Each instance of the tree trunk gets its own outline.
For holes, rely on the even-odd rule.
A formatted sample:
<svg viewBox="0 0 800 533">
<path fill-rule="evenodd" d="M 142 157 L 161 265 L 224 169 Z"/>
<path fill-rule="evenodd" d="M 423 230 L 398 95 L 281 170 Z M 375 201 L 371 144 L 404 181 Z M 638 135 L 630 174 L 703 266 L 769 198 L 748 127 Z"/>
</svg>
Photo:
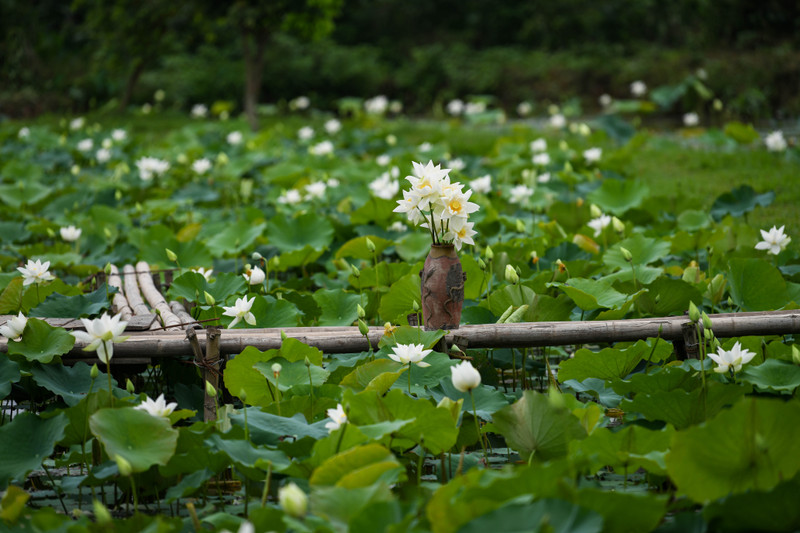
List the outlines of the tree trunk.
<svg viewBox="0 0 800 533">
<path fill-rule="evenodd" d="M 128 79 L 120 101 L 120 110 L 125 112 L 130 102 L 133 90 L 144 69 L 144 61 L 136 58 L 134 67 Z"/>
<path fill-rule="evenodd" d="M 260 31 L 252 32 L 246 28 L 242 28 L 243 52 L 245 67 L 245 75 L 244 108 L 246 117 L 253 131 L 258 131 L 259 125 L 257 112 L 262 76 L 262 72 L 263 56 L 266 45 L 267 37 L 265 33 Z"/>
</svg>

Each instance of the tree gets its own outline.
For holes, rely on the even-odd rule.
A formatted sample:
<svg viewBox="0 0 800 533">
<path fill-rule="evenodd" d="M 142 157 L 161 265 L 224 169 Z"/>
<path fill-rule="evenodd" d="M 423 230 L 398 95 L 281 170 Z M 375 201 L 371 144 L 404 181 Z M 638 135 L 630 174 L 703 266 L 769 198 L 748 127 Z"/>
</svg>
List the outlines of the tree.
<svg viewBox="0 0 800 533">
<path fill-rule="evenodd" d="M 244 108 L 250 127 L 256 131 L 259 125 L 257 113 L 258 101 L 262 83 L 262 69 L 265 49 L 276 32 L 285 32 L 306 40 L 315 40 L 330 33 L 334 26 L 333 20 L 340 10 L 343 0 L 271 0 L 267 2 L 256 0 L 236 0 L 228 10 L 229 23 L 237 29 L 242 43 L 242 49 L 245 67 Z"/>
</svg>

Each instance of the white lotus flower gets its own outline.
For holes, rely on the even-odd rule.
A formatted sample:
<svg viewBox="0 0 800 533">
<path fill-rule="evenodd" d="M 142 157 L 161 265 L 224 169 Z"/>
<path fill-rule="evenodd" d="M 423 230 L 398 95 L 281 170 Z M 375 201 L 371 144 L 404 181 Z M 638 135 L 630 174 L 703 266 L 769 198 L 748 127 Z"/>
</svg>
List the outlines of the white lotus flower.
<svg viewBox="0 0 800 533">
<path fill-rule="evenodd" d="M 462 392 L 468 392 L 478 387 L 481 382 L 481 375 L 473 366 L 469 361 L 462 361 L 461 363 L 450 368 L 452 382 L 456 389 Z"/>
<path fill-rule="evenodd" d="M 30 129 L 27 127 L 22 127 L 18 132 L 18 138 L 21 139 L 25 139 L 29 137 L 30 135 Z"/>
<path fill-rule="evenodd" d="M 491 175 L 488 174 L 481 177 L 475 179 L 470 182 L 470 187 L 476 192 L 482 194 L 487 194 L 491 192 L 491 183 L 492 179 Z"/>
<path fill-rule="evenodd" d="M 433 145 L 429 142 L 422 142 L 418 147 L 418 151 L 423 152 L 427 152 L 431 150 Z"/>
<path fill-rule="evenodd" d="M 460 228 L 456 229 L 452 226 L 450 228 L 445 234 L 443 238 L 446 240 L 452 240 L 456 250 L 460 250 L 463 244 L 475 245 L 474 240 L 471 238 L 478 233 L 472 229 L 474 225 L 472 222 L 466 222 Z"/>
<path fill-rule="evenodd" d="M 732 366 L 734 372 L 739 372 L 744 364 L 748 363 L 754 358 L 756 354 L 746 349 L 742 350 L 740 342 L 736 342 L 731 350 L 723 350 L 721 347 L 716 354 L 708 354 L 709 357 L 716 362 L 718 366 L 714 370 L 719 373 L 727 373 Z"/>
<path fill-rule="evenodd" d="M 776 131 L 772 132 L 766 136 L 764 141 L 766 146 L 769 151 L 784 151 L 787 147 L 787 143 L 781 130 Z"/>
<path fill-rule="evenodd" d="M 532 162 L 536 165 L 542 166 L 546 166 L 550 164 L 551 159 L 548 153 L 544 152 L 536 154 L 532 158 Z"/>
<path fill-rule="evenodd" d="M 465 162 L 460 158 L 455 158 L 457 159 L 450 160 L 447 162 L 447 166 L 451 168 L 451 170 L 459 171 L 463 170 L 466 166 Z"/>
<path fill-rule="evenodd" d="M 388 353 L 388 357 L 393 360 L 404 365 L 413 363 L 420 367 L 428 367 L 431 365 L 423 361 L 426 356 L 432 352 L 432 349 L 424 350 L 424 344 L 398 344 L 392 348 L 392 353 Z"/>
<path fill-rule="evenodd" d="M 289 102 L 290 109 L 295 110 L 303 110 L 307 109 L 310 105 L 310 99 L 306 96 L 299 96 Z"/>
<path fill-rule="evenodd" d="M 329 140 L 325 140 L 310 147 L 309 151 L 312 155 L 321 156 L 332 154 L 334 151 L 334 147 L 333 143 Z"/>
<path fill-rule="evenodd" d="M 61 227 L 59 231 L 62 239 L 68 242 L 73 242 L 79 239 L 81 235 L 82 231 L 80 228 L 77 228 L 73 225 L 65 227 Z"/>
<path fill-rule="evenodd" d="M 17 316 L 10 319 L 2 326 L 0 326 L 0 334 L 10 340 L 17 340 L 21 337 L 27 323 L 27 319 L 21 311 Z"/>
<path fill-rule="evenodd" d="M 464 109 L 464 115 L 473 115 L 481 113 L 486 110 L 486 103 L 481 101 L 477 102 L 471 102 L 467 103 Z"/>
<path fill-rule="evenodd" d="M 193 162 L 191 167 L 193 171 L 199 175 L 203 175 L 209 170 L 211 169 L 212 165 L 211 161 L 206 158 L 202 158 Z"/>
<path fill-rule="evenodd" d="M 85 124 L 85 119 L 82 117 L 78 117 L 76 118 L 71 120 L 69 126 L 70 130 L 78 130 L 82 128 Z"/>
<path fill-rule="evenodd" d="M 518 185 L 509 190 L 509 202 L 513 204 L 520 204 L 524 203 L 532 196 L 534 191 L 529 187 L 525 185 Z"/>
<path fill-rule="evenodd" d="M 232 328 L 242 320 L 251 325 L 256 325 L 256 320 L 254 315 L 250 310 L 255 300 L 255 296 L 249 300 L 245 297 L 237 299 L 234 305 L 235 306 L 223 307 L 224 310 L 223 315 L 232 317 L 235 319 L 228 325 L 228 329 Z"/>
<path fill-rule="evenodd" d="M 595 147 L 585 150 L 583 153 L 583 157 L 587 163 L 591 163 L 596 162 L 600 160 L 602 156 L 602 149 Z"/>
<path fill-rule="evenodd" d="M 189 269 L 193 272 L 203 275 L 206 280 L 210 281 L 213 271 L 213 269 L 206 269 L 203 267 L 197 267 L 199 268 L 195 268 Z"/>
<path fill-rule="evenodd" d="M 547 149 L 547 143 L 546 139 L 542 138 L 538 138 L 533 141 L 529 145 L 531 152 L 536 153 L 545 152 Z"/>
<path fill-rule="evenodd" d="M 566 117 L 564 115 L 556 113 L 550 117 L 549 122 L 550 127 L 557 129 L 560 129 L 565 127 L 567 123 Z"/>
<path fill-rule="evenodd" d="M 207 106 L 201 103 L 193 105 L 190 113 L 192 118 L 204 118 L 208 115 L 208 110 Z"/>
<path fill-rule="evenodd" d="M 376 157 L 376 163 L 381 166 L 387 166 L 391 163 L 391 158 L 392 157 L 387 154 L 382 154 Z"/>
<path fill-rule="evenodd" d="M 774 226 L 768 231 L 760 230 L 763 240 L 755 245 L 755 248 L 761 250 L 767 250 L 768 254 L 776 255 L 783 251 L 792 239 L 784 234 L 785 225 L 778 228 Z"/>
<path fill-rule="evenodd" d="M 384 172 L 369 184 L 369 188 L 373 195 L 379 198 L 390 200 L 396 196 L 400 188 L 399 181 L 392 178 L 388 172 Z"/>
<path fill-rule="evenodd" d="M 314 129 L 309 126 L 305 126 L 301 128 L 297 132 L 298 138 L 302 141 L 306 141 L 312 138 L 314 134 Z"/>
<path fill-rule="evenodd" d="M 401 233 L 406 231 L 407 230 L 407 226 L 403 223 L 399 221 L 394 221 L 387 229 L 390 231 L 392 231 Z"/>
<path fill-rule="evenodd" d="M 107 148 L 104 147 L 97 150 L 95 154 L 95 157 L 98 163 L 105 163 L 109 161 L 111 157 L 111 151 Z"/>
<path fill-rule="evenodd" d="M 389 111 L 392 113 L 397 114 L 403 111 L 403 104 L 401 101 L 397 100 L 392 100 L 389 104 Z"/>
<path fill-rule="evenodd" d="M 327 188 L 326 182 L 318 181 L 317 182 L 313 182 L 305 186 L 306 195 L 306 199 L 320 199 L 324 198 L 325 192 Z"/>
<path fill-rule="evenodd" d="M 454 99 L 447 103 L 446 109 L 449 114 L 453 116 L 457 116 L 463 113 L 465 105 L 463 101 L 459 99 Z"/>
<path fill-rule="evenodd" d="M 285 205 L 291 205 L 299 203 L 302 199 L 299 191 L 295 189 L 290 189 L 283 194 L 278 197 L 278 202 Z"/>
<path fill-rule="evenodd" d="M 140 178 L 144 181 L 149 181 L 155 176 L 159 176 L 166 172 L 170 168 L 170 164 L 166 161 L 151 157 L 142 157 L 135 163 L 140 173 Z"/>
<path fill-rule="evenodd" d="M 539 175 L 538 175 L 536 179 L 537 183 L 547 183 L 550 181 L 551 177 L 550 173 L 543 173 Z"/>
<path fill-rule="evenodd" d="M 522 117 L 528 116 L 532 112 L 533 108 L 532 104 L 526 101 L 523 101 L 518 104 L 516 108 L 517 114 Z"/>
<path fill-rule="evenodd" d="M 101 317 L 93 320 L 84 318 L 81 319 L 86 331 L 75 330 L 70 333 L 78 340 L 89 343 L 84 349 L 86 351 L 96 351 L 98 358 L 107 365 L 113 356 L 113 342 L 124 342 L 128 337 L 122 335 L 127 325 L 127 321 L 121 321 L 121 314 L 117 314 L 112 317 L 105 313 Z"/>
<path fill-rule="evenodd" d="M 631 94 L 635 97 L 641 97 L 645 95 L 647 91 L 647 86 L 642 80 L 638 80 L 630 83 L 630 88 Z"/>
<path fill-rule="evenodd" d="M 82 140 L 78 142 L 77 147 L 78 150 L 82 152 L 87 152 L 93 149 L 93 140 L 89 138 Z"/>
<path fill-rule="evenodd" d="M 251 269 L 247 269 L 243 275 L 247 282 L 251 285 L 259 285 L 263 283 L 266 277 L 264 271 L 257 266 L 256 266 Z"/>
<path fill-rule="evenodd" d="M 112 139 L 115 141 L 119 142 L 124 141 L 127 137 L 127 132 L 123 129 L 114 129 L 112 132 Z"/>
<path fill-rule="evenodd" d="M 347 422 L 347 415 L 345 412 L 341 403 L 339 403 L 336 408 L 327 409 L 326 414 L 332 420 L 325 424 L 325 427 L 331 432 L 338 430 L 341 426 Z"/>
<path fill-rule="evenodd" d="M 383 95 L 378 95 L 365 101 L 364 104 L 365 111 L 369 114 L 380 115 L 384 114 L 388 108 L 389 102 L 387 97 Z"/>
<path fill-rule="evenodd" d="M 136 409 L 145 411 L 153 416 L 160 417 L 168 417 L 174 410 L 177 406 L 176 402 L 167 403 L 162 392 L 155 401 L 148 397 L 139 405 L 133 408 Z"/>
<path fill-rule="evenodd" d="M 598 237 L 607 226 L 612 223 L 612 217 L 609 215 L 603 214 L 596 218 L 589 221 L 587 225 L 594 230 L 594 237 Z"/>
<path fill-rule="evenodd" d="M 50 273 L 48 271 L 50 264 L 49 260 L 43 263 L 38 258 L 35 262 L 29 259 L 25 267 L 18 267 L 17 270 L 23 274 L 23 287 L 32 284 L 38 284 L 55 279 L 55 277 Z"/>
<path fill-rule="evenodd" d="M 613 101 L 612 97 L 608 94 L 604 93 L 598 99 L 598 101 L 603 108 L 607 108 L 611 105 Z"/>
<path fill-rule="evenodd" d="M 341 122 L 333 117 L 324 123 L 324 129 L 328 134 L 333 135 L 337 133 L 341 130 L 342 126 Z"/>
<path fill-rule="evenodd" d="M 699 115 L 695 112 L 690 112 L 683 115 L 682 119 L 684 126 L 689 127 L 693 127 L 699 125 Z"/>
<path fill-rule="evenodd" d="M 241 144 L 243 140 L 243 134 L 239 131 L 233 131 L 228 133 L 226 137 L 227 142 L 231 145 L 235 146 Z"/>
</svg>

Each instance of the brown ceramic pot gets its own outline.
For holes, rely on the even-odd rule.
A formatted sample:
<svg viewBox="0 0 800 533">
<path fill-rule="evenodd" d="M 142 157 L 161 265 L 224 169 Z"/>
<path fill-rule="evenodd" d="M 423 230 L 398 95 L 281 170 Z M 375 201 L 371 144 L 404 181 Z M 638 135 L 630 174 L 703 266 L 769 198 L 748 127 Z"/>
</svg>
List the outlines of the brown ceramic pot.
<svg viewBox="0 0 800 533">
<path fill-rule="evenodd" d="M 464 297 L 464 284 L 466 277 L 453 245 L 432 245 L 421 272 L 421 299 L 425 330 L 450 329 L 455 329 L 459 327 Z"/>
</svg>

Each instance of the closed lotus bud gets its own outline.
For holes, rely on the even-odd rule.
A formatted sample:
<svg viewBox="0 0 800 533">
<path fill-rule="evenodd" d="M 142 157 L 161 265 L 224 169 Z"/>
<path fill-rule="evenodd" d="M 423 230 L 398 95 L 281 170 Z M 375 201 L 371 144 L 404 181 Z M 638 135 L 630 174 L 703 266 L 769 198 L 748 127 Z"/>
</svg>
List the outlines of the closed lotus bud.
<svg viewBox="0 0 800 533">
<path fill-rule="evenodd" d="M 244 403 L 246 403 L 247 395 L 246 390 L 243 388 L 242 387 L 239 391 L 238 396 L 242 401 Z"/>
<path fill-rule="evenodd" d="M 701 314 L 702 324 L 703 322 L 703 327 L 707 330 L 711 330 L 712 328 L 712 322 L 708 315 L 703 311 Z"/>
<path fill-rule="evenodd" d="M 205 391 L 208 396 L 213 397 L 217 397 L 218 393 L 217 389 L 212 385 L 210 381 L 206 381 L 205 384 Z"/>
<path fill-rule="evenodd" d="M 718 112 L 722 110 L 723 108 L 723 102 L 719 99 L 714 99 L 713 104 L 713 109 Z"/>
<path fill-rule="evenodd" d="M 590 208 L 590 213 L 592 218 L 597 218 L 601 217 L 603 213 L 602 212 L 600 208 L 596 205 L 591 203 Z"/>
<path fill-rule="evenodd" d="M 354 265 L 350 265 L 350 268 L 353 276 L 357 278 L 360 278 L 360 270 Z"/>
<path fill-rule="evenodd" d="M 485 257 L 488 259 L 486 260 L 492 261 L 494 257 L 494 254 L 490 246 L 487 246 L 485 250 Z"/>
<path fill-rule="evenodd" d="M 269 265 L 274 269 L 278 268 L 280 265 L 280 258 L 277 256 L 273 256 L 269 261 Z"/>
<path fill-rule="evenodd" d="M 296 518 L 301 518 L 306 515 L 308 504 L 308 499 L 305 493 L 295 483 L 289 483 L 288 485 L 280 488 L 278 495 L 278 501 L 281 508 L 288 514 Z"/>
<path fill-rule="evenodd" d="M 120 455 L 116 455 L 115 459 L 120 475 L 127 477 L 133 474 L 133 468 L 130 462 Z"/>
<path fill-rule="evenodd" d="M 178 258 L 175 252 L 167 248 L 165 250 L 168 259 L 173 262 L 177 261 Z"/>
<path fill-rule="evenodd" d="M 477 260 L 477 263 L 479 267 L 482 271 L 485 271 L 487 267 L 486 263 L 484 262 L 482 258 L 479 257 Z"/>
<path fill-rule="evenodd" d="M 450 368 L 452 382 L 455 388 L 461 392 L 468 392 L 478 387 L 481 382 L 481 378 L 480 374 L 469 361 L 464 361 Z"/>
<path fill-rule="evenodd" d="M 111 525 L 113 519 L 111 514 L 109 511 L 100 501 L 95 499 L 93 502 L 93 507 L 94 517 L 97 524 L 102 526 L 105 525 Z"/>
<path fill-rule="evenodd" d="M 92 380 L 96 379 L 99 375 L 99 370 L 97 364 L 93 364 L 90 371 L 90 376 Z"/>
<path fill-rule="evenodd" d="M 312 363 L 308 357 L 309 356 L 305 356 L 304 358 L 304 362 L 305 366 L 310 367 Z"/>
<path fill-rule="evenodd" d="M 129 394 L 133 394 L 135 392 L 135 388 L 134 385 L 130 379 L 128 379 L 130 378 L 126 379 L 126 390 Z"/>
<path fill-rule="evenodd" d="M 118 190 L 115 191 L 115 200 L 119 201 L 120 200 L 121 200 L 123 195 L 122 191 L 118 189 Z"/>
<path fill-rule="evenodd" d="M 215 298 L 210 294 L 206 291 L 204 291 L 204 296 L 207 304 L 213 306 L 215 305 Z"/>
<path fill-rule="evenodd" d="M 549 389 L 548 398 L 548 402 L 553 408 L 558 409 L 565 409 L 566 405 L 565 401 L 561 392 L 551 385 Z"/>
<path fill-rule="evenodd" d="M 516 271 L 512 265 L 508 264 L 505 269 L 505 277 L 506 281 L 512 284 L 516 285 L 519 281 L 519 277 Z"/>
<path fill-rule="evenodd" d="M 271 367 L 273 374 L 276 377 L 280 374 L 282 370 L 282 366 L 278 363 L 274 363 Z"/>
<path fill-rule="evenodd" d="M 415 313 L 419 312 L 420 308 L 419 304 L 415 299 L 412 303 L 412 309 Z"/>
<path fill-rule="evenodd" d="M 694 302 L 690 301 L 689 306 L 688 314 L 690 319 L 693 323 L 697 323 L 700 319 L 700 312 Z"/>
<path fill-rule="evenodd" d="M 283 330 L 281 330 L 280 333 L 282 342 L 286 340 L 287 338 L 287 336 Z"/>
<path fill-rule="evenodd" d="M 358 319 L 358 327 L 359 331 L 362 335 L 367 336 L 369 332 L 369 328 L 367 324 L 362 319 Z"/>
<path fill-rule="evenodd" d="M 106 263 L 106 264 L 104 268 L 104 273 L 108 276 L 110 276 L 112 272 L 112 267 L 111 263 Z"/>
<path fill-rule="evenodd" d="M 524 222 L 520 219 L 516 219 L 515 226 L 516 224 L 516 231 L 520 233 L 525 233 L 525 227 Z"/>
<path fill-rule="evenodd" d="M 263 256 L 258 252 L 253 252 L 251 255 L 252 260 L 257 261 L 259 261 L 263 259 Z"/>
<path fill-rule="evenodd" d="M 613 229 L 618 232 L 621 233 L 625 231 L 625 225 L 618 217 L 614 216 L 611 221 Z"/>
<path fill-rule="evenodd" d="M 627 248 L 621 247 L 620 246 L 620 251 L 624 259 L 628 262 L 632 262 L 633 257 L 631 253 Z"/>
<path fill-rule="evenodd" d="M 254 183 L 252 179 L 242 179 L 240 182 L 240 194 L 245 200 L 249 199 L 252 194 L 253 187 L 253 183 Z"/>
<path fill-rule="evenodd" d="M 357 315 L 359 319 L 361 319 L 365 318 L 365 311 L 361 305 L 359 304 L 357 304 Z"/>
<path fill-rule="evenodd" d="M 368 237 L 366 237 L 365 242 L 367 248 L 369 252 L 374 253 L 375 253 L 376 249 L 376 247 L 373 241 Z"/>
</svg>

